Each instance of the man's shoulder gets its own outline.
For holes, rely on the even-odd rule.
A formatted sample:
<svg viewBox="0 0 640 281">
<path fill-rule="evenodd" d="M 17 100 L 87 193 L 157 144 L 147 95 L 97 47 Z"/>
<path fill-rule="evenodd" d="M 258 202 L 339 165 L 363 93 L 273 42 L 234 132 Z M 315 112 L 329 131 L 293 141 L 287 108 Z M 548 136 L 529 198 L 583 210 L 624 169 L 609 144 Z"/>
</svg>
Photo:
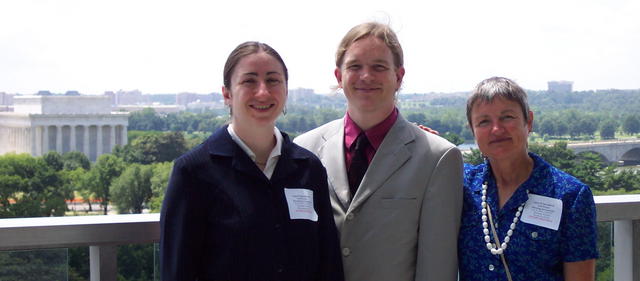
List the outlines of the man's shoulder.
<svg viewBox="0 0 640 281">
<path fill-rule="evenodd" d="M 343 119 L 336 119 L 307 132 L 300 135 L 294 139 L 294 143 L 313 152 L 317 151 L 315 148 L 326 141 L 327 136 L 333 135 L 339 133 L 339 131 L 343 126 Z"/>
<path fill-rule="evenodd" d="M 456 147 L 456 146 L 444 138 L 438 135 L 428 132 L 409 122 L 407 122 L 407 129 L 411 131 L 415 135 L 415 139 L 419 146 L 426 149 L 428 148 L 432 150 L 434 149 L 446 151 Z"/>
</svg>

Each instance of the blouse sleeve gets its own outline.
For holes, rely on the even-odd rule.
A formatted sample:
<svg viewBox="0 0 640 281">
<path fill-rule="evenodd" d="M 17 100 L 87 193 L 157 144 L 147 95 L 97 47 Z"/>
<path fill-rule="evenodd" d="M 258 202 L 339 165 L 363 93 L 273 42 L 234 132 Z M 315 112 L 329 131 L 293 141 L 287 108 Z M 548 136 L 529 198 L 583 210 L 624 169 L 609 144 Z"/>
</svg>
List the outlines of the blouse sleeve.
<svg viewBox="0 0 640 281">
<path fill-rule="evenodd" d="M 572 202 L 563 202 L 563 204 L 571 204 L 566 207 L 567 212 L 565 226 L 563 230 L 564 241 L 562 250 L 564 254 L 563 262 L 572 262 L 581 261 L 598 258 L 597 239 L 596 211 L 593 196 L 589 188 L 585 185 L 581 184 L 576 197 Z"/>
</svg>

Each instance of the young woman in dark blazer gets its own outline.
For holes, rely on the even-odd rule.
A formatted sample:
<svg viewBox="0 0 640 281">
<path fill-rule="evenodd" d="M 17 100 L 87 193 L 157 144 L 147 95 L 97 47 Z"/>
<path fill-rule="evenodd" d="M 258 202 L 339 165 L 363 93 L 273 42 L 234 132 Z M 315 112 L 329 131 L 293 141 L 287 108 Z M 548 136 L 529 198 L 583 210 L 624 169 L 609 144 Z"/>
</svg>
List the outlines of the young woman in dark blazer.
<svg viewBox="0 0 640 281">
<path fill-rule="evenodd" d="M 222 92 L 231 113 L 231 123 L 217 130 L 203 143 L 176 160 L 161 212 L 160 262 L 163 280 L 344 280 L 336 229 L 329 201 L 326 172 L 321 163 L 312 153 L 292 143 L 288 136 L 275 127 L 275 121 L 285 108 L 288 76 L 287 69 L 280 55 L 266 43 L 246 42 L 236 47 L 229 56 L 225 65 Z"/>
</svg>

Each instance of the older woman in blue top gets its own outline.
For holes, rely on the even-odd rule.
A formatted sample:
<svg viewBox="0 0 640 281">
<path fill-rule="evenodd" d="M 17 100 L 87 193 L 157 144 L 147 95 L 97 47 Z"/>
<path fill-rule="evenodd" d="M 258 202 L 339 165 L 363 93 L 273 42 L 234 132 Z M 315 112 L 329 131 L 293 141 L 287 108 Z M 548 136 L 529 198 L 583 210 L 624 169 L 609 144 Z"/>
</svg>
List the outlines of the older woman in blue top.
<svg viewBox="0 0 640 281">
<path fill-rule="evenodd" d="M 236 47 L 229 56 L 224 68 L 224 84 L 222 91 L 225 102 L 231 109 L 231 123 L 217 130 L 203 143 L 176 160 L 161 211 L 160 261 L 163 280 L 231 280 L 235 281 L 276 280 L 300 281 L 343 280 L 343 274 L 337 234 L 329 200 L 326 172 L 321 163 L 312 153 L 294 144 L 287 135 L 275 128 L 275 121 L 284 109 L 287 96 L 287 69 L 280 55 L 266 43 L 246 42 Z"/>
<path fill-rule="evenodd" d="M 467 103 L 467 118 L 480 150 L 486 158 L 485 162 L 477 166 L 465 165 L 463 215 L 459 237 L 460 280 L 594 280 L 595 260 L 598 255 L 596 247 L 596 217 L 594 201 L 589 187 L 573 177 L 555 168 L 533 153 L 528 152 L 527 140 L 533 124 L 533 114 L 528 107 L 526 92 L 513 81 L 503 77 L 494 77 L 482 81 L 475 89 Z"/>
</svg>

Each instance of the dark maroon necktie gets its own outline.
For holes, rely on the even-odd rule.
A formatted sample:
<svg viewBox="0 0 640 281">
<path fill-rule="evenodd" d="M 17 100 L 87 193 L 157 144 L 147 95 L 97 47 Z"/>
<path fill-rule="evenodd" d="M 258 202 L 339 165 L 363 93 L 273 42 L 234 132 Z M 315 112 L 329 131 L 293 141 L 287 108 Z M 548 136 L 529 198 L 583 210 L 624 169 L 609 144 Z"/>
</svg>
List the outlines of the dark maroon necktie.
<svg viewBox="0 0 640 281">
<path fill-rule="evenodd" d="M 349 185 L 352 197 L 353 198 L 367 170 L 368 166 L 368 161 L 366 153 L 366 150 L 369 145 L 369 142 L 364 132 L 359 134 L 355 142 L 355 151 L 353 155 L 349 169 L 348 174 Z"/>
</svg>

